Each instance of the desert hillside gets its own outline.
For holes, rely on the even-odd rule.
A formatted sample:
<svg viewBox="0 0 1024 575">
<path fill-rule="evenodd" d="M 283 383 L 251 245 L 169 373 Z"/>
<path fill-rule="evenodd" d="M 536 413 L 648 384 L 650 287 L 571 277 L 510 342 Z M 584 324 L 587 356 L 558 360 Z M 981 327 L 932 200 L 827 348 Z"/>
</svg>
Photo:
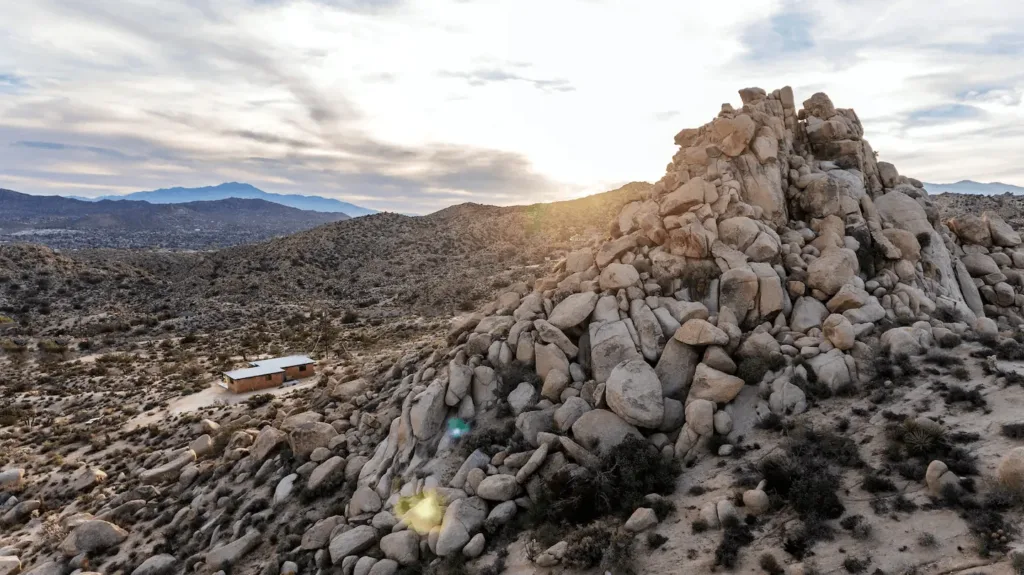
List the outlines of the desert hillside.
<svg viewBox="0 0 1024 575">
<path fill-rule="evenodd" d="M 37 245 L 0 245 L 0 524 L 0 575 L 248 573 L 350 575 L 551 573 L 1020 574 L 1024 565 L 1024 251 L 1012 198 L 961 199 L 929 196 L 921 182 L 876 159 L 856 112 L 817 92 L 800 102 L 788 89 L 743 88 L 738 106 L 724 104 L 708 124 L 676 133 L 677 150 L 659 180 L 569 202 L 504 208 L 464 204 L 419 219 L 384 213 L 340 222 L 263 243 L 195 255 L 95 249 L 62 254 Z M 235 394 L 220 387 L 221 373 L 283 355 L 311 355 L 317 373 L 282 387 Z"/>
</svg>

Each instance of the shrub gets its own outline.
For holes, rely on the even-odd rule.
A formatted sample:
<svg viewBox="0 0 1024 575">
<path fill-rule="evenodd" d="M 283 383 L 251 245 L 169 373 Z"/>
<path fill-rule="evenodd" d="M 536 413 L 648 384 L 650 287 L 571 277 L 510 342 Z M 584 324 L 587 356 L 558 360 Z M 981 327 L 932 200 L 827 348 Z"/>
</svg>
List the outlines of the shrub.
<svg viewBox="0 0 1024 575">
<path fill-rule="evenodd" d="M 941 367 L 948 367 L 963 364 L 963 360 L 957 356 L 932 348 L 927 353 L 923 361 L 927 363 Z"/>
<path fill-rule="evenodd" d="M 870 559 L 859 559 L 852 557 L 848 557 L 843 561 L 843 566 L 846 571 L 850 573 L 860 573 L 866 571 L 870 563 Z"/>
<path fill-rule="evenodd" d="M 933 548 L 938 546 L 939 542 L 937 538 L 931 533 L 925 532 L 919 536 L 917 541 L 919 546 L 927 548 Z"/>
<path fill-rule="evenodd" d="M 865 476 L 861 486 L 862 489 L 870 493 L 895 492 L 897 489 L 895 485 L 890 479 L 879 476 L 873 473 L 872 473 Z"/>
<path fill-rule="evenodd" d="M 786 572 L 779 563 L 775 556 L 769 553 L 763 553 L 759 559 L 759 566 L 769 575 L 782 575 Z"/>
<path fill-rule="evenodd" d="M 274 400 L 274 395 L 269 393 L 259 394 L 247 398 L 246 403 L 250 408 L 256 408 L 260 407 L 269 403 Z"/>
<path fill-rule="evenodd" d="M 1002 424 L 1001 431 L 1002 435 L 1009 438 L 1019 440 L 1024 439 L 1024 422 Z"/>
<path fill-rule="evenodd" d="M 734 567 L 738 559 L 740 550 L 754 541 L 754 538 L 749 526 L 736 520 L 724 526 L 723 537 L 715 552 L 715 565 L 724 567 L 730 569 Z"/>
<path fill-rule="evenodd" d="M 577 524 L 586 523 L 610 514 L 630 513 L 642 504 L 645 496 L 651 493 L 668 494 L 674 489 L 675 480 L 681 471 L 676 462 L 666 462 L 657 450 L 644 439 L 629 437 L 602 458 L 599 468 L 595 471 L 584 468 L 559 471 L 546 481 L 531 512 L 534 522 L 568 523 Z"/>
<path fill-rule="evenodd" d="M 740 361 L 737 367 L 736 376 L 740 377 L 747 385 L 757 385 L 768 371 L 775 371 L 785 367 L 785 358 L 780 354 L 773 354 L 766 358 L 758 357 L 749 357 Z"/>
<path fill-rule="evenodd" d="M 691 523 L 692 532 L 695 534 L 705 533 L 710 527 L 707 521 L 702 518 L 698 518 Z"/>
<path fill-rule="evenodd" d="M 562 562 L 567 567 L 584 570 L 600 565 L 603 570 L 609 570 L 616 573 L 632 573 L 633 548 L 634 539 L 631 535 L 617 531 L 613 526 L 606 524 L 595 524 L 576 530 L 565 538 L 567 546 Z"/>
<path fill-rule="evenodd" d="M 668 538 L 663 535 L 653 532 L 649 532 L 646 537 L 648 547 L 652 549 L 656 549 L 668 541 Z"/>
</svg>

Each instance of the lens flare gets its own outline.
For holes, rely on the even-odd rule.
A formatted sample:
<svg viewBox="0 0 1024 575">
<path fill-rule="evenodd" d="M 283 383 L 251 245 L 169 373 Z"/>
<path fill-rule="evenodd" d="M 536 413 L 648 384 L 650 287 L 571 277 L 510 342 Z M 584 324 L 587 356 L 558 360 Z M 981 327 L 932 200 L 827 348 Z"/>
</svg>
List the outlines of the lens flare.
<svg viewBox="0 0 1024 575">
<path fill-rule="evenodd" d="M 458 418 L 453 418 L 448 420 L 447 425 L 447 432 L 451 438 L 458 439 L 469 433 L 470 427 L 468 423 Z"/>
<path fill-rule="evenodd" d="M 439 495 L 431 491 L 401 498 L 395 508 L 396 515 L 412 529 L 422 535 L 429 533 L 431 529 L 441 525 L 444 515 L 445 508 Z"/>
</svg>

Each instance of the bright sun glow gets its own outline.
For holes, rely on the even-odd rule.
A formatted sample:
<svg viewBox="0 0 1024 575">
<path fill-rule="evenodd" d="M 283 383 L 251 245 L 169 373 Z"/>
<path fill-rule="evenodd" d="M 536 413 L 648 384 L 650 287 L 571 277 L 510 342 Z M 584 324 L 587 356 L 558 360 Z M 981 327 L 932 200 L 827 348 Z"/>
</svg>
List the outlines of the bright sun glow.
<svg viewBox="0 0 1024 575">
<path fill-rule="evenodd" d="M 395 509 L 396 513 L 400 519 L 419 534 L 427 534 L 433 528 L 441 525 L 443 519 L 445 508 L 439 495 L 431 491 L 409 497 L 401 498 Z"/>
</svg>

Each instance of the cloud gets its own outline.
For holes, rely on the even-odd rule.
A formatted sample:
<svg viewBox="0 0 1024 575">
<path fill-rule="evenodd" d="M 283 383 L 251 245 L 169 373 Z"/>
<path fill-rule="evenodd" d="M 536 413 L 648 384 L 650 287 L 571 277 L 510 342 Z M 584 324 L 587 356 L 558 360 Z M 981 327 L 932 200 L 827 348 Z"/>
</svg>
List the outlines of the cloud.
<svg viewBox="0 0 1024 575">
<path fill-rule="evenodd" d="M 1019 73 L 1024 7 L 995 0 L 923 10 L 918 5 L 880 0 L 824 0 L 812 3 L 754 0 L 731 12 L 709 3 L 515 0 L 410 2 L 402 0 L 181 0 L 35 0 L 6 5 L 0 36 L 0 185 L 41 193 L 89 193 L 207 185 L 242 178 L 271 192 L 316 193 L 404 213 L 427 212 L 465 201 L 504 204 L 552 200 L 603 191 L 622 181 L 659 179 L 675 148 L 671 137 L 682 128 L 699 126 L 714 117 L 723 101 L 738 104 L 737 88 L 759 85 L 769 90 L 792 84 L 799 102 L 818 90 L 828 92 L 837 106 L 856 108 L 874 148 L 903 172 L 927 181 L 982 180 L 995 174 L 1011 183 L 1024 184 L 1024 171 L 1011 152 L 1024 146 L 1024 73 Z"/>
<path fill-rule="evenodd" d="M 906 115 L 905 125 L 914 126 L 980 119 L 985 116 L 985 111 L 975 106 L 955 103 L 935 106 L 913 110 Z"/>
<path fill-rule="evenodd" d="M 464 72 L 453 72 L 447 71 L 440 73 L 443 77 L 463 79 L 471 86 L 478 87 L 507 82 L 522 82 L 542 91 L 563 92 L 570 92 L 576 90 L 567 79 L 539 79 L 531 78 L 497 67 L 490 68 L 480 68 Z"/>
<path fill-rule="evenodd" d="M 750 58 L 755 60 L 778 58 L 780 54 L 803 53 L 816 47 L 811 31 L 815 23 L 812 16 L 794 3 L 790 3 L 769 17 L 766 22 L 762 21 L 753 23 L 742 33 L 741 40 Z"/>
<path fill-rule="evenodd" d="M 136 160 L 143 158 L 140 156 L 132 156 L 113 149 L 91 146 L 70 145 L 54 142 L 32 141 L 15 141 L 10 146 L 50 151 L 79 151 L 88 153 L 107 158 L 119 160 Z"/>
</svg>

